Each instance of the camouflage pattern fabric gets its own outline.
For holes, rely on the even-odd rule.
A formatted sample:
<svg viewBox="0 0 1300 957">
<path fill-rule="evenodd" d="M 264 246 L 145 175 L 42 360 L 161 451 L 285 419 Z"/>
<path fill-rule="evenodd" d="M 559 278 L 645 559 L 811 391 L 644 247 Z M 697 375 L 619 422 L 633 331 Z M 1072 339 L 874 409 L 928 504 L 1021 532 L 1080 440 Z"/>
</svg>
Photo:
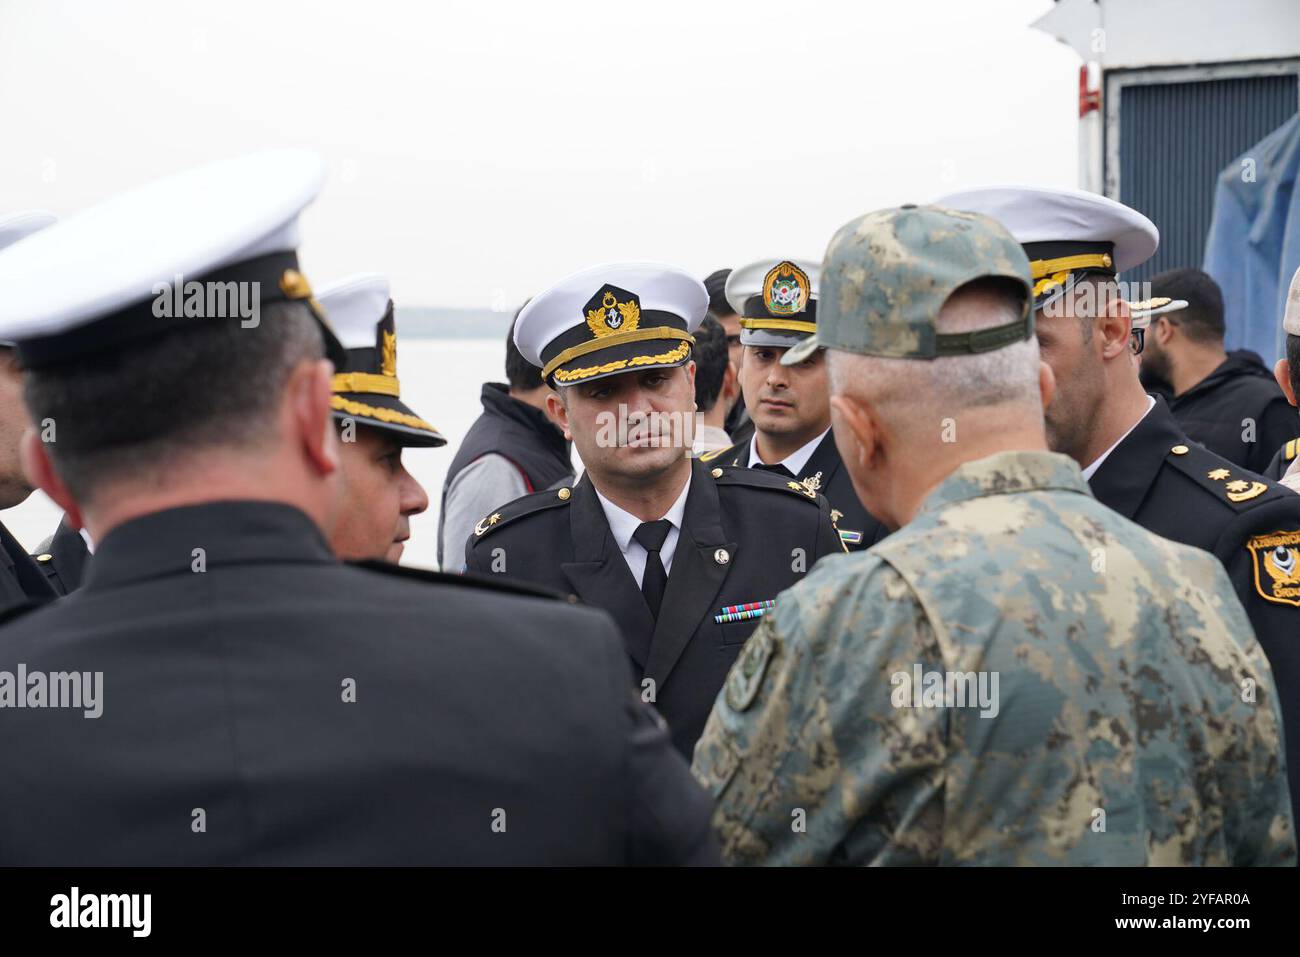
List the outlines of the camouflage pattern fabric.
<svg viewBox="0 0 1300 957">
<path fill-rule="evenodd" d="M 745 864 L 1220 865 L 1295 864 L 1296 850 L 1272 674 L 1223 569 L 1209 554 L 1158 538 L 1094 501 L 1073 461 L 1048 452 L 1004 452 L 959 467 L 928 495 L 914 521 L 867 552 L 823 558 L 801 583 L 783 593 L 735 662 L 694 754 L 694 774 L 717 798 L 714 823 L 729 862 Z"/>
</svg>

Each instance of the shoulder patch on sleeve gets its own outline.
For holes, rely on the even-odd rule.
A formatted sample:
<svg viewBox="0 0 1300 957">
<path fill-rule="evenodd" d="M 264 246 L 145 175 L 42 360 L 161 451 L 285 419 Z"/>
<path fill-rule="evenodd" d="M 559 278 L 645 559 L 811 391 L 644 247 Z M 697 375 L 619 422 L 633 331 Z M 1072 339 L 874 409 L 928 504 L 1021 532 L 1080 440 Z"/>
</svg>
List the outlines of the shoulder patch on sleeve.
<svg viewBox="0 0 1300 957">
<path fill-rule="evenodd" d="M 733 711 L 743 712 L 751 706 L 761 686 L 769 663 L 777 647 L 777 641 L 768 628 L 759 628 L 745 644 L 740 656 L 728 674 L 725 687 L 725 702 Z"/>
<path fill-rule="evenodd" d="M 722 486 L 744 486 L 780 492 L 799 497 L 817 506 L 820 497 L 817 491 L 797 481 L 787 479 L 771 472 L 743 467 L 734 467 L 728 466 L 714 470 L 722 474 L 715 475 L 717 485 Z"/>
<path fill-rule="evenodd" d="M 1281 531 L 1252 537 L 1245 544 L 1251 555 L 1255 590 L 1261 597 L 1270 602 L 1300 607 L 1300 530 L 1294 531 Z"/>
<path fill-rule="evenodd" d="M 403 566 L 380 560 L 365 560 L 346 563 L 351 565 L 387 575 L 416 581 L 532 597 L 571 602 L 570 595 L 496 575 L 483 575 L 472 572 L 456 574 L 409 566 Z"/>
<path fill-rule="evenodd" d="M 1218 499 L 1240 510 L 1290 494 L 1286 489 L 1238 466 L 1193 443 L 1174 446 L 1166 456 L 1166 463 L 1176 468 Z"/>
<path fill-rule="evenodd" d="M 563 486 L 558 489 L 550 489 L 528 495 L 512 501 L 480 519 L 473 528 L 473 536 L 476 541 L 520 518 L 546 509 L 567 505 L 571 498 L 571 489 L 567 486 Z"/>
</svg>

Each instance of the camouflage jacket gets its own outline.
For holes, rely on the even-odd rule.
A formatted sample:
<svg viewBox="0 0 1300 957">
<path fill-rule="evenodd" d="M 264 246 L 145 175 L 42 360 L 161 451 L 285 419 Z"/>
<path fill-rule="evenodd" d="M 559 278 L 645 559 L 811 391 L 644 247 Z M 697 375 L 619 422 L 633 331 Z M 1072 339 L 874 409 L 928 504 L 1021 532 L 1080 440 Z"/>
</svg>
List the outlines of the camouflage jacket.
<svg viewBox="0 0 1300 957">
<path fill-rule="evenodd" d="M 781 597 L 750 640 L 729 675 L 694 754 L 694 773 L 717 798 L 714 824 L 731 863 L 808 864 L 1294 864 L 1296 852 L 1272 674 L 1222 567 L 1207 553 L 1158 538 L 1095 502 L 1073 461 L 1047 452 L 1007 452 L 962 465 L 928 495 L 912 522 L 865 553 L 828 557 Z"/>
</svg>

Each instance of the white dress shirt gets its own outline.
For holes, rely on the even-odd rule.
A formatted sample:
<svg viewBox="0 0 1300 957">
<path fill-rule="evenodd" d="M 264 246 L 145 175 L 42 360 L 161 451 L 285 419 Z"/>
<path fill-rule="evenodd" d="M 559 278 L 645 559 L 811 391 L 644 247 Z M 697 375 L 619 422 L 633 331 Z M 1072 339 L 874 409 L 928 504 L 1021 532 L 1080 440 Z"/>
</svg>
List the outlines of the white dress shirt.
<svg viewBox="0 0 1300 957">
<path fill-rule="evenodd" d="M 805 466 L 818 446 L 831 430 L 829 428 L 814 439 L 788 456 L 779 463 L 764 463 L 758 454 L 756 445 L 757 437 L 756 433 L 751 439 L 748 467 L 753 468 L 757 465 L 782 465 L 792 473 L 796 478 L 800 477 Z"/>
<path fill-rule="evenodd" d="M 1137 426 L 1155 406 L 1154 396 L 1148 395 L 1148 405 L 1141 417 L 1110 447 L 1098 458 L 1088 466 L 1081 471 L 1085 481 L 1089 481 L 1111 453 Z"/>
<path fill-rule="evenodd" d="M 643 521 L 615 504 L 597 491 L 597 495 L 613 536 L 638 586 L 642 585 L 648 553 L 632 536 Z M 671 572 L 672 561 L 684 517 L 685 505 L 690 486 L 690 475 L 680 494 L 663 518 L 668 520 L 672 526 L 659 553 L 661 562 L 667 575 Z"/>
</svg>

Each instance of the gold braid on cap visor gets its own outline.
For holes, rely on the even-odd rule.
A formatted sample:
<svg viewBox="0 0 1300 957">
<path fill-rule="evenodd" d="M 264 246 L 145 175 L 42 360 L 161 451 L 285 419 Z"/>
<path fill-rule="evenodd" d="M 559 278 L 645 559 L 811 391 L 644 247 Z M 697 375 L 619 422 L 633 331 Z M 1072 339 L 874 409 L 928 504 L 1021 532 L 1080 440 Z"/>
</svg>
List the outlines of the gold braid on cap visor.
<svg viewBox="0 0 1300 957">
<path fill-rule="evenodd" d="M 1031 276 L 1035 281 L 1032 296 L 1037 297 L 1053 287 L 1063 285 L 1072 271 L 1084 269 L 1112 269 L 1114 259 L 1107 253 L 1077 255 L 1047 260 L 1035 260 L 1030 262 Z"/>
<path fill-rule="evenodd" d="M 569 382 L 599 374 L 607 374 L 624 368 L 679 361 L 687 357 L 694 342 L 693 336 L 688 332 L 671 327 L 654 327 L 601 336 L 564 350 L 551 359 L 541 371 L 544 380 L 553 374 L 558 382 Z M 557 371 L 558 367 L 579 357 L 614 346 L 657 339 L 682 340 L 680 344 L 666 353 L 616 360 L 600 365 L 565 371 Z"/>
<path fill-rule="evenodd" d="M 332 378 L 332 392 L 337 393 L 381 394 L 396 397 L 400 396 L 399 380 L 394 376 L 355 372 L 353 373 L 335 373 Z"/>
<path fill-rule="evenodd" d="M 741 318 L 739 322 L 742 327 L 748 329 L 773 329 L 796 332 L 815 333 L 817 328 L 815 322 L 790 319 Z"/>
<path fill-rule="evenodd" d="M 436 434 L 437 430 L 429 423 L 418 417 L 386 408 L 373 406 L 353 401 L 335 394 L 331 399 L 331 409 L 342 413 L 370 418 L 383 422 L 402 425 Z"/>
</svg>

